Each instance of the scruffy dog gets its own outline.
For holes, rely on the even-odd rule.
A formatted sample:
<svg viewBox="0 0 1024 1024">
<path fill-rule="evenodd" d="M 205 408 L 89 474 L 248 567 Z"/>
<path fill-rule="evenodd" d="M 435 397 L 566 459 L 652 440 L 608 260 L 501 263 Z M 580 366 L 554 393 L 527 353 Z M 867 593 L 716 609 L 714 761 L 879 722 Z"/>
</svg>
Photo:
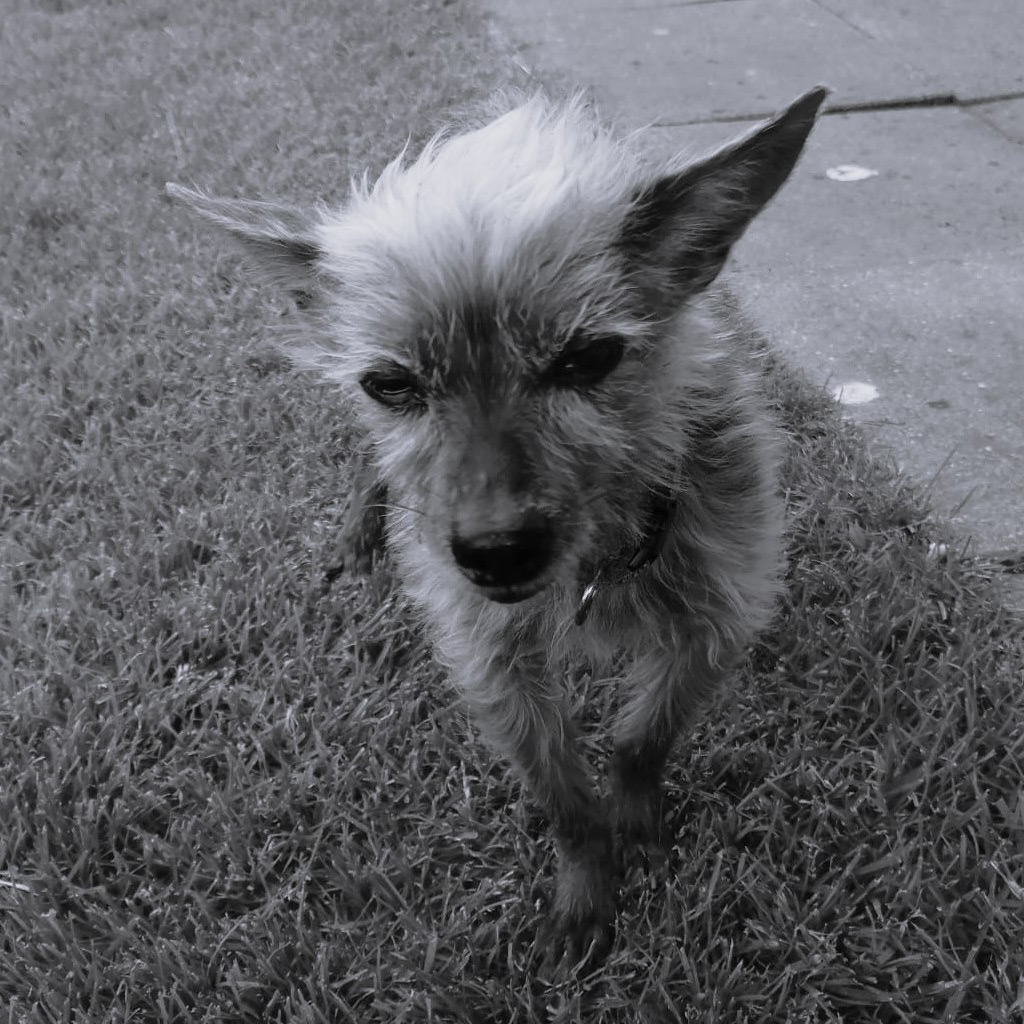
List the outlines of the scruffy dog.
<svg viewBox="0 0 1024 1024">
<path fill-rule="evenodd" d="M 341 209 L 302 213 L 262 203 L 219 199 L 169 184 L 168 191 L 238 239 L 269 278 L 302 297 L 312 330 L 293 355 L 337 384 L 339 408 L 350 411 L 364 445 L 346 534 L 356 556 L 365 559 L 385 510 L 387 547 L 406 590 L 482 730 L 512 760 L 553 825 L 561 856 L 553 909 L 559 944 L 574 957 L 606 950 L 613 932 L 616 883 L 613 836 L 627 844 L 664 842 L 659 781 L 672 744 L 769 616 L 777 589 L 782 508 L 776 475 L 777 448 L 754 348 L 712 285 L 734 242 L 784 182 L 798 158 L 827 90 L 816 88 L 749 134 L 698 161 L 645 167 L 635 137 L 623 138 L 601 123 L 581 100 L 518 99 L 494 119 L 434 138 L 414 161 L 401 154 L 371 186 L 364 176 Z M 619 667 L 622 706 L 614 731 L 610 814 L 598 799 L 578 748 L 562 688 L 564 665 L 580 660 Z"/>
</svg>

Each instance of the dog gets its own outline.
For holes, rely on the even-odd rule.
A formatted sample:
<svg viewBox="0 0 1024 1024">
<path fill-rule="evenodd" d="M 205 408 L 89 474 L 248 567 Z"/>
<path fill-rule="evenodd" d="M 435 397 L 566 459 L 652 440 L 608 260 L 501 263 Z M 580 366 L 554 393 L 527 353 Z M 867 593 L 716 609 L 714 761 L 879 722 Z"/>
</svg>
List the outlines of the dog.
<svg viewBox="0 0 1024 1024">
<path fill-rule="evenodd" d="M 344 205 L 305 212 L 266 203 L 217 198 L 169 183 L 168 193 L 232 235 L 264 277 L 298 297 L 311 329 L 289 352 L 332 382 L 358 437 L 354 500 L 343 532 L 352 562 L 365 568 L 383 531 L 394 570 L 484 735 L 513 763 L 553 827 L 560 854 L 552 910 L 556 951 L 576 959 L 606 954 L 615 932 L 617 850 L 666 844 L 661 778 L 673 745 L 770 619 L 780 585 L 783 507 L 777 475 L 780 442 L 769 412 L 758 351 L 716 279 L 737 239 L 790 175 L 828 91 L 819 86 L 747 134 L 699 159 L 648 166 L 636 136 L 611 129 L 581 98 L 516 97 L 486 117 L 434 137 L 413 160 L 404 151 L 374 180 L 356 180 Z M 598 798 L 578 746 L 561 681 L 565 666 L 582 661 L 616 671 L 620 700 L 610 759 L 610 811 Z"/>
</svg>

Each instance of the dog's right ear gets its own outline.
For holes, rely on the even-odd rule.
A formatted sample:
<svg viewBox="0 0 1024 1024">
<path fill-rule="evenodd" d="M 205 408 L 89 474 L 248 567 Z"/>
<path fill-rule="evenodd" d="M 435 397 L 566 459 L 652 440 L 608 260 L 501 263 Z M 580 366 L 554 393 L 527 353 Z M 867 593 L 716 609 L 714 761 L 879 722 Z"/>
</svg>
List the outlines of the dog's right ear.
<svg viewBox="0 0 1024 1024">
<path fill-rule="evenodd" d="M 168 182 L 165 187 L 167 196 L 182 203 L 229 234 L 263 276 L 298 297 L 308 297 L 313 290 L 323 253 L 315 235 L 313 217 L 288 207 L 262 202 L 211 197 L 199 191 Z"/>
<path fill-rule="evenodd" d="M 717 277 L 732 247 L 749 224 L 775 194 L 794 168 L 829 90 L 819 86 L 798 98 L 778 115 L 702 159 L 652 181 L 636 193 L 619 244 L 635 277 L 656 304 L 672 306 L 703 289 Z"/>
</svg>

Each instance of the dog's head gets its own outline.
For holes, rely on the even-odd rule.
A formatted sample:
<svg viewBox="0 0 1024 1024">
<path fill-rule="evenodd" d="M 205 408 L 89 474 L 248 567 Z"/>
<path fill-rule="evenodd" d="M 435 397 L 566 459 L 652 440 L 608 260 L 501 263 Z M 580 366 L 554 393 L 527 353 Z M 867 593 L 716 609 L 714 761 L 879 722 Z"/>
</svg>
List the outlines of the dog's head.
<svg viewBox="0 0 1024 1024">
<path fill-rule="evenodd" d="M 294 353 L 336 382 L 366 437 L 394 507 L 397 528 L 443 571 L 501 603 L 524 600 L 554 581 L 568 581 L 615 546 L 640 539 L 650 495 L 676 471 L 711 353 L 692 341 L 684 322 L 693 299 L 718 275 L 730 248 L 791 172 L 827 92 L 819 87 L 749 134 L 698 161 L 652 172 L 644 167 L 634 140 L 616 137 L 578 100 L 557 104 L 536 95 L 476 129 L 435 138 L 413 162 L 399 156 L 372 186 L 357 182 L 342 209 L 305 214 L 262 203 L 217 199 L 170 184 L 167 191 L 238 238 L 266 276 L 309 300 L 316 329 L 308 346 Z"/>
</svg>

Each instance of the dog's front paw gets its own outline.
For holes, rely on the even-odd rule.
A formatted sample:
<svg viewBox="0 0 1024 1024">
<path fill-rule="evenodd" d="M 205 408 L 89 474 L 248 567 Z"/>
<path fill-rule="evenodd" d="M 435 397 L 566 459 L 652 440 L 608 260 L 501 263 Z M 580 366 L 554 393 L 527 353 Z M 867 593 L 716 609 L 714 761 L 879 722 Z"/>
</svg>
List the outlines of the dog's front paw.
<svg viewBox="0 0 1024 1024">
<path fill-rule="evenodd" d="M 334 577 L 344 573 L 359 575 L 370 575 L 373 569 L 374 553 L 378 548 L 376 535 L 370 531 L 356 530 L 343 532 L 334 547 L 327 572 Z"/>
<path fill-rule="evenodd" d="M 637 847 L 641 848 L 664 849 L 668 846 L 668 829 L 665 823 L 665 810 L 660 792 L 655 790 L 643 791 L 615 801 L 615 829 L 622 840 L 623 848 Z"/>
<path fill-rule="evenodd" d="M 586 962 L 592 965 L 599 963 L 608 955 L 614 938 L 617 882 L 610 863 L 602 866 L 570 861 L 563 864 L 558 875 L 550 927 L 546 936 L 548 947 L 546 960 L 556 965 L 564 960 L 570 965 Z"/>
<path fill-rule="evenodd" d="M 373 543 L 367 543 L 364 535 L 344 533 L 334 546 L 324 572 L 323 587 L 325 593 L 338 577 L 344 574 L 366 576 L 372 575 L 374 562 L 374 553 L 377 549 Z"/>
<path fill-rule="evenodd" d="M 325 573 L 325 587 L 330 585 L 340 574 L 346 573 L 369 576 L 373 570 L 375 553 L 383 551 L 385 534 L 385 524 L 386 490 L 380 485 L 375 484 L 353 491 L 352 498 Z"/>
<path fill-rule="evenodd" d="M 664 847 L 668 845 L 668 830 L 666 826 L 664 802 L 660 787 L 657 783 L 641 786 L 623 786 L 620 780 L 615 787 L 614 814 L 616 831 L 625 847 Z"/>
<path fill-rule="evenodd" d="M 659 880 L 667 874 L 669 854 L 671 843 L 670 832 L 665 819 L 665 805 L 660 786 L 655 779 L 638 784 L 635 779 L 627 781 L 620 775 L 614 779 L 615 796 L 614 803 L 615 830 L 618 838 L 618 867 L 624 878 L 636 869 Z"/>
</svg>

